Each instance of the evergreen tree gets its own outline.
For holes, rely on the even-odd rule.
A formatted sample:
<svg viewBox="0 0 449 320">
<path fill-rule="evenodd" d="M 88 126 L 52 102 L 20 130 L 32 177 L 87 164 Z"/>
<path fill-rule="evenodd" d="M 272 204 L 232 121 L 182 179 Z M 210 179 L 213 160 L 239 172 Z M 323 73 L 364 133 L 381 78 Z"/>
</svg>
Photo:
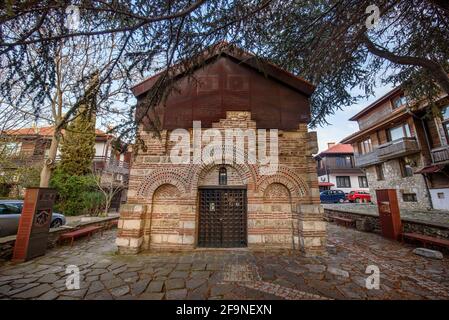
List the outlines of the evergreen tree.
<svg viewBox="0 0 449 320">
<path fill-rule="evenodd" d="M 95 73 L 92 78 L 91 84 L 87 90 L 85 96 L 79 101 L 79 105 L 76 117 L 68 124 L 63 135 L 61 150 L 61 161 L 59 165 L 59 170 L 63 173 L 70 175 L 85 175 L 91 173 L 93 159 L 95 155 L 95 122 L 96 98 L 98 91 L 98 77 Z"/>
</svg>

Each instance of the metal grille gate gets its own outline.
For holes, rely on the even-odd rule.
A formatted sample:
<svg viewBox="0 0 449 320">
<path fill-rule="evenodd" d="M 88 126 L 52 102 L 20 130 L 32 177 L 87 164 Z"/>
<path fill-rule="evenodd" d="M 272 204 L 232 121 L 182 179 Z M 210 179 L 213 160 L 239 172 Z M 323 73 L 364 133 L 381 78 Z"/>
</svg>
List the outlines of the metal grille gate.
<svg viewBox="0 0 449 320">
<path fill-rule="evenodd" d="M 199 235 L 198 246 L 203 247 L 220 247 L 224 248 L 239 247 L 247 247 L 247 212 L 246 189 L 227 189 L 200 189 Z"/>
</svg>

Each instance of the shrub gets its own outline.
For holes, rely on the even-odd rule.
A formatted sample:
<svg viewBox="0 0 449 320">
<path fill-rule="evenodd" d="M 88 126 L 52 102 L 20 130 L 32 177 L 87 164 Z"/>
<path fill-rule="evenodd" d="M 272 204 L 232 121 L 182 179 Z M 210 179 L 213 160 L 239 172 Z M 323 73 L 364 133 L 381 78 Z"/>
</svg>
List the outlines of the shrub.
<svg viewBox="0 0 449 320">
<path fill-rule="evenodd" d="M 83 202 L 86 213 L 93 216 L 97 216 L 101 213 L 103 212 L 105 204 L 104 196 L 99 192 L 95 191 L 90 191 L 92 192 L 85 192 L 83 195 Z"/>
<path fill-rule="evenodd" d="M 55 211 L 60 211 L 66 215 L 97 214 L 101 211 L 102 205 L 102 197 L 100 193 L 96 191 L 96 186 L 94 177 L 87 175 L 82 176 L 72 175 L 64 173 L 57 169 L 54 173 L 50 183 L 51 187 L 55 188 L 59 194 L 55 206 Z"/>
</svg>

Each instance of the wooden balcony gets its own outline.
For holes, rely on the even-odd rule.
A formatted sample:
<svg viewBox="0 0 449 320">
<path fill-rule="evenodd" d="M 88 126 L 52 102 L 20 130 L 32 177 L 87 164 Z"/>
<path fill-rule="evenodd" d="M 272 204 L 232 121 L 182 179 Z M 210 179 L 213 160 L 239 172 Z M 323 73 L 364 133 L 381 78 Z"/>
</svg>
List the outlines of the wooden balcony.
<svg viewBox="0 0 449 320">
<path fill-rule="evenodd" d="M 4 168 L 15 169 L 21 167 L 28 167 L 40 165 L 43 163 L 44 159 L 44 155 L 38 155 L 26 154 L 22 153 L 11 157 L 11 158 L 5 160 L 2 164 Z"/>
<path fill-rule="evenodd" d="M 449 161 L 449 146 L 445 146 L 443 147 L 442 147 L 431 150 L 433 161 L 436 164 L 440 163 L 447 162 Z"/>
<path fill-rule="evenodd" d="M 119 173 L 125 175 L 129 174 L 129 163 L 112 158 L 99 156 L 95 156 L 93 161 L 93 165 L 95 170 L 103 170 L 112 173 Z"/>
<path fill-rule="evenodd" d="M 375 150 L 369 153 L 363 154 L 354 154 L 355 165 L 361 168 L 373 165 L 380 162 L 380 160 L 378 156 L 378 151 L 376 148 Z"/>
<path fill-rule="evenodd" d="M 317 171 L 318 176 L 320 176 L 328 174 L 361 174 L 363 173 L 361 169 L 356 166 L 349 165 L 345 166 L 328 166 L 324 168 L 318 168 Z"/>
<path fill-rule="evenodd" d="M 402 138 L 397 140 L 389 142 L 378 147 L 377 152 L 378 150 L 378 155 L 379 159 L 383 161 L 408 155 L 420 152 L 420 149 L 417 142 L 415 138 Z"/>
</svg>

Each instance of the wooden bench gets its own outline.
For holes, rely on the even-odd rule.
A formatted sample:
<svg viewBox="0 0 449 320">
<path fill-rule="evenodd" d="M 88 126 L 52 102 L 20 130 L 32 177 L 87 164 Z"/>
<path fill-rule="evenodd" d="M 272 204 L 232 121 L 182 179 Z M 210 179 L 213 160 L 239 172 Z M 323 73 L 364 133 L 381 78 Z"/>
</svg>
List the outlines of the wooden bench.
<svg viewBox="0 0 449 320">
<path fill-rule="evenodd" d="M 420 234 L 414 233 L 402 233 L 401 236 L 403 243 L 405 239 L 413 240 L 421 242 L 424 247 L 428 244 L 443 247 L 449 248 L 449 240 L 438 238 Z"/>
<path fill-rule="evenodd" d="M 354 225 L 355 220 L 347 218 L 339 217 L 335 216 L 331 218 L 339 225 L 345 226 L 346 227 L 350 227 Z"/>
<path fill-rule="evenodd" d="M 73 246 L 73 243 L 75 239 L 87 235 L 90 240 L 91 235 L 97 231 L 101 230 L 104 228 L 100 226 L 90 226 L 84 228 L 69 232 L 61 234 L 59 237 L 58 242 L 61 243 L 66 239 L 70 239 L 71 241 L 71 246 Z"/>
<path fill-rule="evenodd" d="M 117 228 L 118 226 L 118 219 L 116 220 L 114 220 L 110 222 L 108 227 L 109 229 L 113 228 Z"/>
</svg>

